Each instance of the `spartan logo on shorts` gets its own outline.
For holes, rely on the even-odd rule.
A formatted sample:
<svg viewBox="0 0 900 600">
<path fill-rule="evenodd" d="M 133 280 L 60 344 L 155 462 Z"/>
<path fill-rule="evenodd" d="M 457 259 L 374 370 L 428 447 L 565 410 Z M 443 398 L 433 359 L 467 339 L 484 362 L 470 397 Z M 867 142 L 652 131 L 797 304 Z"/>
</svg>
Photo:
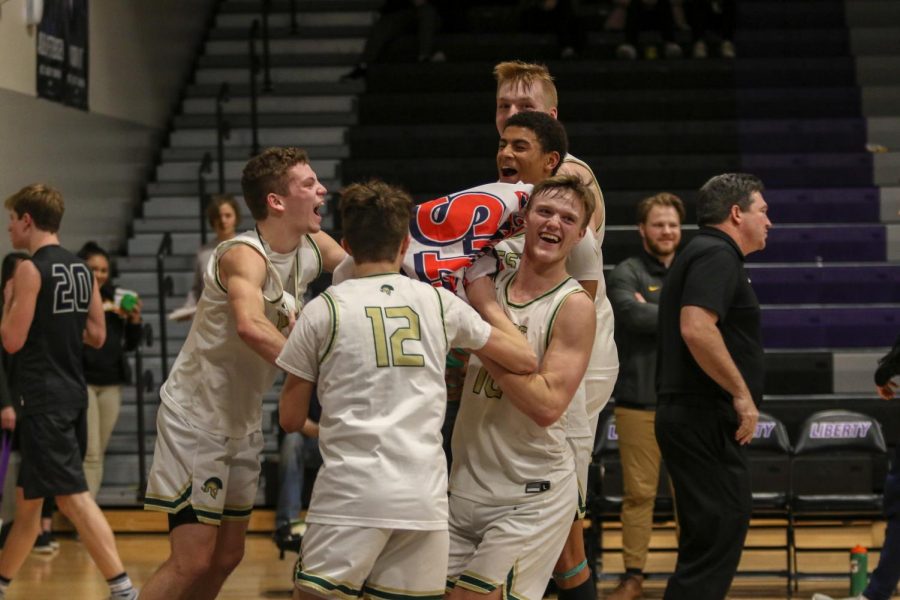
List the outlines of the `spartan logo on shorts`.
<svg viewBox="0 0 900 600">
<path fill-rule="evenodd" d="M 222 480 L 216 477 L 211 477 L 205 481 L 202 487 L 201 486 L 201 491 L 209 494 L 214 499 L 216 499 L 218 493 L 223 487 Z"/>
<path fill-rule="evenodd" d="M 380 291 L 385 294 L 389 296 L 391 295 L 394 290 L 393 286 L 385 284 L 380 287 Z"/>
</svg>

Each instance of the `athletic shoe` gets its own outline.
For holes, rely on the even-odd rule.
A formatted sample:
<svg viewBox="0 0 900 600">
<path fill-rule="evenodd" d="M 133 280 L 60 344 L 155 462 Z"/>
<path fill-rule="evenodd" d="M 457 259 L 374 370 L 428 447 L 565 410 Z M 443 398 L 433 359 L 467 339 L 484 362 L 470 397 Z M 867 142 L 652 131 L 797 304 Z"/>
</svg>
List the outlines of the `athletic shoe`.
<svg viewBox="0 0 900 600">
<path fill-rule="evenodd" d="M 43 532 L 39 534 L 33 547 L 32 552 L 40 554 L 51 554 L 58 550 L 59 546 L 52 538 L 52 534 L 49 532 Z"/>
<path fill-rule="evenodd" d="M 633 60 L 637 58 L 637 51 L 633 45 L 629 44 L 620 44 L 616 50 L 616 57 L 620 59 L 627 60 Z"/>
<path fill-rule="evenodd" d="M 682 58 L 683 54 L 682 48 L 677 44 L 673 42 L 666 42 L 664 46 L 664 55 L 666 59 L 677 59 Z"/>
<path fill-rule="evenodd" d="M 699 40 L 694 43 L 692 52 L 693 58 L 698 59 L 702 59 L 707 58 L 708 54 L 707 45 L 703 40 Z"/>
<path fill-rule="evenodd" d="M 836 600 L 829 596 L 821 593 L 817 593 L 813 595 L 811 600 Z M 870 600 L 861 594 L 853 597 L 844 598 L 839 600 Z"/>
<path fill-rule="evenodd" d="M 643 576 L 628 575 L 622 578 L 618 586 L 607 598 L 607 600 L 636 600 L 643 597 L 643 591 L 642 586 Z"/>
<path fill-rule="evenodd" d="M 365 77 L 367 73 L 367 66 L 363 64 L 358 64 L 349 72 L 341 77 L 339 81 L 344 82 L 360 79 Z"/>
<path fill-rule="evenodd" d="M 720 54 L 722 58 L 730 59 L 734 59 L 736 55 L 734 43 L 728 40 L 724 40 L 721 44 L 720 49 Z"/>
</svg>

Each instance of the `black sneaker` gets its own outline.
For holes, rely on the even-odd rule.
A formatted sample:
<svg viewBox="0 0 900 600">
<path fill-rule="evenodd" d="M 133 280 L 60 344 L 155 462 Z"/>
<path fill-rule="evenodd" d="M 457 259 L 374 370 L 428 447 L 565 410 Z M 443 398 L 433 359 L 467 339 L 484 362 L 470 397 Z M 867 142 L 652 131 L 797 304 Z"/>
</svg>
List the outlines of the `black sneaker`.
<svg viewBox="0 0 900 600">
<path fill-rule="evenodd" d="M 302 536 L 293 532 L 291 524 L 287 524 L 277 528 L 273 534 L 273 540 L 279 551 L 279 558 L 283 560 L 285 552 L 290 552 L 299 553 L 302 539 Z"/>
<path fill-rule="evenodd" d="M 58 550 L 59 546 L 52 537 L 51 532 L 41 532 L 38 536 L 32 550 L 32 552 L 39 554 L 51 554 Z"/>
</svg>

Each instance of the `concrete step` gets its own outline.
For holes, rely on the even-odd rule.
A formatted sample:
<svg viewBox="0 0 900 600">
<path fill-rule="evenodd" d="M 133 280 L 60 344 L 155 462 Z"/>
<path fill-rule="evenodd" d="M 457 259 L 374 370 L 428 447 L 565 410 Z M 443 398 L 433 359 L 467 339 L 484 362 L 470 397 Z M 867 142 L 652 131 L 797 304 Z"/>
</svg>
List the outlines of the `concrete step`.
<svg viewBox="0 0 900 600">
<path fill-rule="evenodd" d="M 898 182 L 898 174 L 900 174 L 900 151 L 895 151 L 886 153 L 872 155 L 873 159 L 874 173 L 874 183 L 877 185 L 896 185 Z"/>
<path fill-rule="evenodd" d="M 324 11 L 320 12 L 306 12 L 301 19 L 305 27 L 361 26 L 370 26 L 376 21 L 377 13 L 373 11 Z M 253 20 L 261 19 L 257 12 L 235 13 L 230 13 L 222 11 L 216 16 L 214 27 L 233 28 L 249 28 Z M 269 20 L 269 27 L 286 28 L 290 26 L 290 15 L 286 12 L 270 13 Z"/>
<path fill-rule="evenodd" d="M 358 57 L 358 52 L 339 54 L 330 53 L 300 54 L 282 54 L 270 53 L 269 63 L 271 67 L 285 68 L 339 66 L 348 67 L 354 64 Z M 198 60 L 198 69 L 237 68 L 247 70 L 250 64 L 250 55 L 243 53 L 223 54 L 201 56 Z"/>
<path fill-rule="evenodd" d="M 331 127 L 299 126 L 297 127 L 265 127 L 258 130 L 259 142 L 261 146 L 318 145 L 341 145 L 345 142 L 346 127 L 340 126 Z M 217 135 L 214 128 L 204 128 L 200 129 L 184 129 L 171 131 L 169 144 L 173 147 L 193 147 L 204 146 L 213 150 L 217 142 Z M 230 136 L 225 142 L 226 147 L 248 147 L 252 142 L 252 131 L 248 128 L 234 125 L 231 130 Z"/>
<path fill-rule="evenodd" d="M 136 272 L 122 273 L 117 279 L 118 285 L 124 288 L 132 290 L 143 296 L 148 295 L 156 295 L 158 289 L 156 273 Z M 166 274 L 172 279 L 173 285 L 173 293 L 178 297 L 182 297 L 186 296 L 193 282 L 193 272 L 180 272 L 170 271 Z M 196 237 L 199 242 L 199 234 Z M 145 235 L 154 235 L 152 234 L 142 234 Z"/>
<path fill-rule="evenodd" d="M 359 55 L 362 51 L 365 44 L 365 37 L 336 37 L 323 35 L 318 37 L 305 36 L 270 38 L 269 46 L 271 55 L 294 54 L 321 54 L 328 53 L 338 55 Z M 204 52 L 206 56 L 229 55 L 249 55 L 249 48 L 247 39 L 230 40 L 224 39 L 213 39 L 206 43 Z M 262 45 L 257 44 L 257 54 L 262 55 Z"/>
<path fill-rule="evenodd" d="M 900 20 L 894 22 L 893 26 L 854 28 L 850 29 L 850 45 L 851 53 L 855 56 L 895 56 L 900 55 L 900 27 L 896 26 L 900 24 Z"/>
<path fill-rule="evenodd" d="M 199 220 L 199 213 L 198 196 L 157 196 L 149 198 L 143 205 L 143 211 L 144 217 L 135 220 L 135 224 L 149 220 L 170 218 L 175 219 L 191 218 Z M 245 226 L 249 226 L 251 215 L 242 198 L 237 198 L 242 222 Z M 141 232 L 141 227 L 136 225 L 135 230 Z M 245 228 L 239 225 L 240 230 Z"/>
<path fill-rule="evenodd" d="M 898 104 L 896 110 L 896 116 L 872 117 L 867 119 L 868 137 L 868 143 L 885 147 L 892 151 L 896 151 L 900 150 L 900 104 Z"/>
<path fill-rule="evenodd" d="M 862 100 L 862 114 L 867 117 L 888 117 L 900 115 L 900 85 L 867 85 L 861 88 Z"/>
<path fill-rule="evenodd" d="M 259 116 L 277 113 L 299 114 L 310 113 L 352 113 L 356 107 L 355 97 L 350 95 L 316 96 L 260 96 L 257 101 L 257 108 Z M 181 114 L 186 115 L 214 115 L 216 110 L 216 97 L 205 97 L 203 98 L 188 98 L 182 103 Z M 223 105 L 223 111 L 227 118 L 236 113 L 250 114 L 250 97 L 235 97 Z"/>
<path fill-rule="evenodd" d="M 199 161 L 182 161 L 178 162 L 166 162 L 158 166 L 156 172 L 157 181 L 165 181 L 196 180 L 199 167 Z M 340 160 L 311 158 L 311 166 L 320 179 L 335 179 L 339 177 Z M 246 164 L 246 160 L 240 161 L 225 161 L 225 175 L 226 179 L 240 180 L 242 172 Z M 218 165 L 214 160 L 213 167 L 213 172 L 210 179 L 218 176 Z"/>
<path fill-rule="evenodd" d="M 279 82 L 278 86 L 270 90 L 262 90 L 262 80 L 260 75 L 257 89 L 260 100 L 264 97 L 297 96 L 311 97 L 318 95 L 355 95 L 365 91 L 365 80 L 305 82 L 296 83 Z M 220 91 L 220 83 L 193 83 L 188 86 L 185 93 L 186 98 L 208 98 L 214 101 Z M 249 82 L 231 83 L 229 89 L 231 98 L 249 97 L 250 93 Z"/>
<path fill-rule="evenodd" d="M 305 0 L 301 2 L 290 2 L 286 0 L 273 0 L 269 6 L 270 13 L 289 12 L 293 4 L 299 17 L 305 17 L 306 13 L 318 11 L 377 11 L 383 3 L 381 0 Z M 262 0 L 223 0 L 220 5 L 219 11 L 224 14 L 239 13 L 258 13 L 262 8 Z"/>
<path fill-rule="evenodd" d="M 200 146 L 196 147 L 170 147 L 162 149 L 161 162 L 173 162 L 194 161 L 198 163 L 207 152 L 215 158 L 215 151 L 208 147 Z M 311 145 L 307 144 L 303 147 L 311 157 L 318 159 L 341 159 L 349 157 L 349 148 L 346 144 L 332 145 Z M 238 161 L 247 160 L 252 157 L 251 146 L 225 147 L 224 154 L 226 160 Z"/>
<path fill-rule="evenodd" d="M 271 80 L 275 86 L 285 83 L 304 83 L 337 82 L 348 70 L 347 66 L 308 66 L 304 67 L 274 67 L 270 69 Z M 195 71 L 194 82 L 202 84 L 213 84 L 220 85 L 223 81 L 232 84 L 245 84 L 248 80 L 248 69 L 240 67 L 232 68 L 203 68 Z"/>
<path fill-rule="evenodd" d="M 264 128 L 312 127 L 319 126 L 341 126 L 345 127 L 353 125 L 357 122 L 355 115 L 342 112 L 323 112 L 319 113 L 258 114 L 257 127 Z M 174 121 L 174 128 L 178 130 L 214 128 L 218 125 L 214 114 L 186 114 L 175 116 Z M 231 110 L 225 114 L 225 121 L 231 128 L 249 128 L 252 124 L 250 113 L 237 113 Z"/>
<path fill-rule="evenodd" d="M 183 196 L 196 195 L 198 186 L 195 173 L 194 180 L 168 181 L 159 181 L 149 182 L 146 187 L 148 196 Z M 238 198 L 242 198 L 242 193 L 239 180 L 226 180 L 224 193 L 233 195 Z M 338 191 L 342 183 L 336 179 L 321 179 L 320 182 L 330 191 Z M 207 177 L 207 189 L 209 193 L 217 192 L 214 173 Z"/>
<path fill-rule="evenodd" d="M 900 56 L 864 56 L 856 59 L 856 66 L 857 80 L 858 84 L 864 88 L 871 85 L 880 86 L 895 86 L 900 85 Z"/>
<path fill-rule="evenodd" d="M 292 39 L 365 39 L 371 30 L 371 25 L 309 25 L 299 22 L 295 31 L 289 24 L 269 26 L 269 34 L 270 44 L 277 40 Z M 208 41 L 239 41 L 244 43 L 244 52 L 249 52 L 250 25 L 239 26 L 216 27 L 208 31 Z M 257 41 L 257 53 L 261 55 L 262 51 L 261 41 Z"/>
<path fill-rule="evenodd" d="M 130 272 L 144 272 L 151 271 L 155 273 L 156 269 L 156 261 L 155 256 L 145 256 L 119 256 L 115 258 L 118 269 L 123 273 Z M 193 255 L 186 254 L 165 256 L 165 260 L 166 272 L 175 271 L 192 271 L 194 267 L 195 252 Z M 146 312 L 147 308 L 145 305 L 144 309 Z"/>
<path fill-rule="evenodd" d="M 845 17 L 847 25 L 852 29 L 869 27 L 876 28 L 896 26 L 900 21 L 900 3 L 882 0 L 854 0 L 849 2 L 844 2 Z"/>
</svg>

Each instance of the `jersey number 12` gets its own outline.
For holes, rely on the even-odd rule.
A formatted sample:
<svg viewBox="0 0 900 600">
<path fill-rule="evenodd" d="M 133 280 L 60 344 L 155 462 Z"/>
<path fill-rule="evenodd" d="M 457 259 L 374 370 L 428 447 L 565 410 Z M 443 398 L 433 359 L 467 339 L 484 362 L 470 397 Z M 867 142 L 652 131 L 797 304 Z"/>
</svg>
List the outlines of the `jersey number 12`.
<svg viewBox="0 0 900 600">
<path fill-rule="evenodd" d="M 425 363 L 423 354 L 407 354 L 402 347 L 405 340 L 421 340 L 419 318 L 416 312 L 409 306 L 400 307 L 366 307 L 366 314 L 372 325 L 375 347 L 376 361 L 377 367 L 422 367 Z M 388 338 L 385 323 L 385 319 L 404 319 L 408 324 L 404 327 L 399 327 Z"/>
</svg>

